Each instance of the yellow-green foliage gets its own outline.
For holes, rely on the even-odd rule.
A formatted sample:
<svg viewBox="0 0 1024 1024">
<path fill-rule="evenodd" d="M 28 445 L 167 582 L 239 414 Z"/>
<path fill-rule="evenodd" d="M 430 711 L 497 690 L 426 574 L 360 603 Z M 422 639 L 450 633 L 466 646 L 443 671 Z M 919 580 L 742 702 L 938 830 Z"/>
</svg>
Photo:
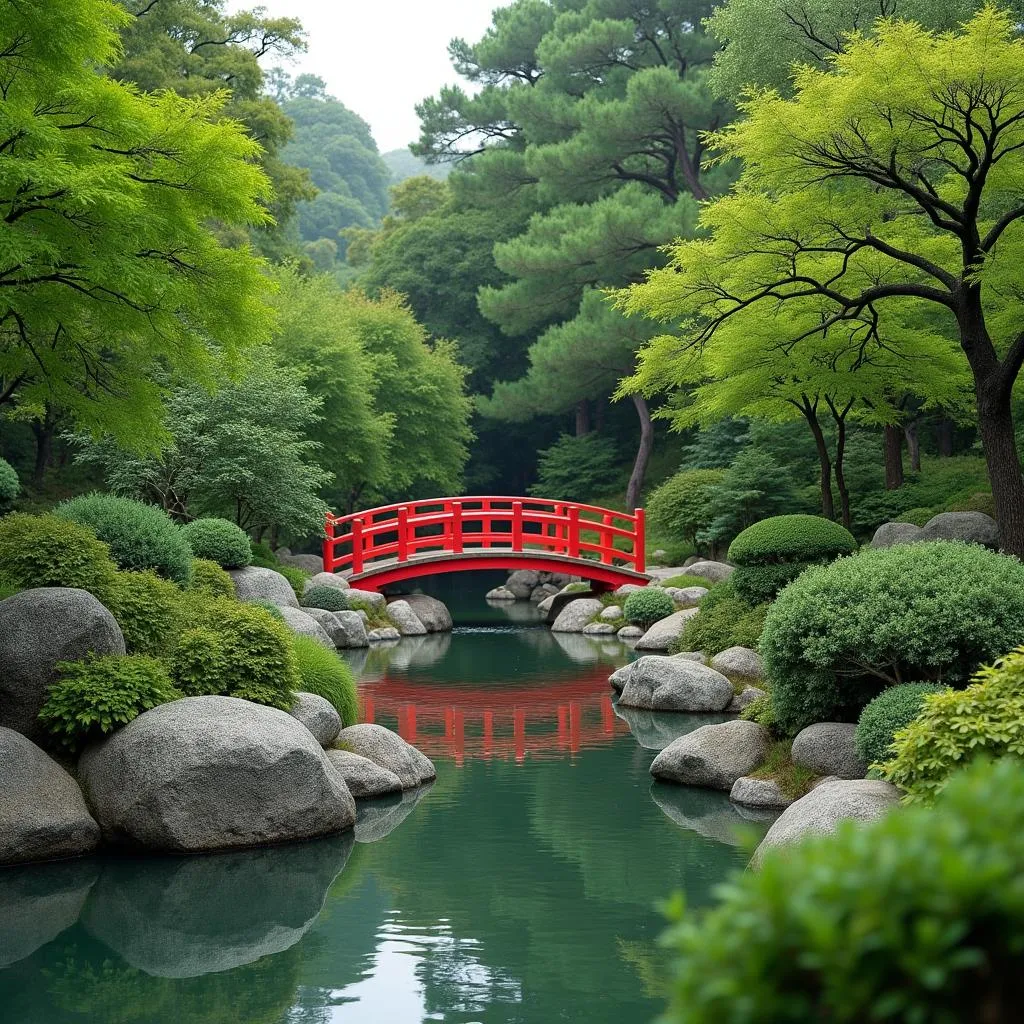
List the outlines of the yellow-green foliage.
<svg viewBox="0 0 1024 1024">
<path fill-rule="evenodd" d="M 769 605 L 752 605 L 738 595 L 730 579 L 714 586 L 701 601 L 698 614 L 688 620 L 680 637 L 669 647 L 672 653 L 683 651 L 703 651 L 710 657 L 732 646 L 743 646 L 757 650 Z"/>
<path fill-rule="evenodd" d="M 205 594 L 209 596 L 231 598 L 235 596 L 235 587 L 230 575 L 214 561 L 196 558 L 191 561 L 191 575 L 188 590 Z"/>
<path fill-rule="evenodd" d="M 926 696 L 917 718 L 894 735 L 892 759 L 874 766 L 881 776 L 906 791 L 908 802 L 929 802 L 944 787 L 953 772 L 979 755 L 998 757 L 1007 755 L 1024 756 L 1024 647 L 1019 647 L 1009 655 L 977 673 L 972 684 L 962 691 L 951 690 Z"/>
<path fill-rule="evenodd" d="M 152 571 L 137 572 L 119 572 L 107 605 L 123 632 L 128 653 L 160 657 L 168 654 L 175 644 L 181 626 L 183 593 L 175 584 L 158 576 Z"/>
<path fill-rule="evenodd" d="M 335 652 L 327 649 L 311 637 L 299 635 L 292 638 L 299 673 L 301 690 L 321 696 L 333 705 L 341 717 L 344 726 L 355 724 L 358 719 L 358 699 L 354 675 L 346 662 Z"/>
</svg>

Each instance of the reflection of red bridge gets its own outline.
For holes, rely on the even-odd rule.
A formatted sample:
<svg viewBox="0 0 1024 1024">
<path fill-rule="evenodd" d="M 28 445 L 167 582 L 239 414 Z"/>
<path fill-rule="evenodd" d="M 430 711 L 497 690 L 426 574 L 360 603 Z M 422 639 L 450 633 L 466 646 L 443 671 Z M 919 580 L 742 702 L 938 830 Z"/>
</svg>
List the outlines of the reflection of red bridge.
<svg viewBox="0 0 1024 1024">
<path fill-rule="evenodd" d="M 360 685 L 365 721 L 371 722 L 381 715 L 397 721 L 400 735 L 430 756 L 451 756 L 458 766 L 467 758 L 513 758 L 521 763 L 527 757 L 556 757 L 609 742 L 617 734 L 629 733 L 628 727 L 614 714 L 607 679 L 607 666 L 587 675 L 543 687 L 496 686 L 476 688 L 411 683 L 394 677 Z"/>
</svg>

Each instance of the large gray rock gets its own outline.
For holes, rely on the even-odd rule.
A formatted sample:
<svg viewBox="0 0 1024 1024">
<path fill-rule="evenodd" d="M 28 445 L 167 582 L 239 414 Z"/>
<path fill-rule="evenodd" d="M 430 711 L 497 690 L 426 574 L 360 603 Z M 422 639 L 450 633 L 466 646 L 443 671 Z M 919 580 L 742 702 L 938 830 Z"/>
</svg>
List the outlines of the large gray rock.
<svg viewBox="0 0 1024 1024">
<path fill-rule="evenodd" d="M 582 633 L 585 635 L 597 636 L 604 635 L 612 635 L 616 634 L 617 630 L 616 626 L 609 622 L 598 621 L 590 623 L 583 628 Z"/>
<path fill-rule="evenodd" d="M 342 774 L 354 798 L 359 799 L 377 797 L 402 791 L 402 782 L 396 774 L 367 758 L 348 750 L 332 749 L 327 752 L 328 757 L 334 767 Z"/>
<path fill-rule="evenodd" d="M 348 590 L 350 586 L 347 580 L 343 577 L 335 573 L 325 572 L 321 571 L 312 576 L 306 583 L 304 587 L 304 593 L 317 586 L 330 586 L 337 589 Z"/>
<path fill-rule="evenodd" d="M 529 600 L 533 603 L 539 603 L 550 597 L 556 596 L 559 592 L 561 588 L 549 583 L 543 583 L 532 589 Z"/>
<path fill-rule="evenodd" d="M 441 633 L 450 632 L 453 628 L 453 621 L 447 606 L 441 601 L 431 596 L 424 594 L 412 594 L 406 596 L 405 600 L 420 621 L 425 627 L 428 633 Z"/>
<path fill-rule="evenodd" d="M 28 738 L 11 729 L 0 727 L 0 864 L 53 860 L 83 855 L 93 851 L 99 843 L 100 829 L 88 811 L 79 787 L 71 776 Z"/>
<path fill-rule="evenodd" d="M 279 609 L 286 624 L 296 634 L 309 637 L 328 649 L 335 650 L 335 645 L 322 625 L 304 609 L 283 606 Z"/>
<path fill-rule="evenodd" d="M 713 583 L 718 583 L 728 579 L 734 571 L 734 567 L 726 563 L 715 561 L 705 560 L 693 563 L 686 568 L 686 574 L 704 578 Z"/>
<path fill-rule="evenodd" d="M 590 620 L 601 613 L 603 606 L 601 601 L 593 598 L 583 597 L 571 601 L 561 610 L 551 628 L 553 632 L 572 633 L 581 633 Z"/>
<path fill-rule="evenodd" d="M 998 525 L 993 518 L 983 513 L 974 511 L 964 512 L 949 512 L 938 514 L 928 521 L 922 529 L 917 539 L 921 541 L 941 540 L 960 541 L 977 544 L 997 550 L 1001 542 Z"/>
<path fill-rule="evenodd" d="M 672 655 L 671 657 L 678 660 L 695 662 L 704 665 L 709 665 L 709 660 L 706 654 L 701 651 L 685 651 Z"/>
<path fill-rule="evenodd" d="M 347 649 L 368 646 L 363 618 L 356 612 L 350 611 L 334 612 L 316 608 L 303 608 L 302 611 L 320 625 L 335 647 L 339 649 Z"/>
<path fill-rule="evenodd" d="M 95 597 L 83 590 L 71 588 L 37 588 L 21 592 L 0 602 L 0 724 L 36 739 L 44 735 L 36 718 L 46 699 L 48 687 L 58 678 L 55 667 L 58 662 L 81 660 L 91 651 L 99 655 L 125 653 L 125 643 L 121 630 L 110 613 Z"/>
<path fill-rule="evenodd" d="M 401 635 L 396 627 L 390 626 L 371 629 L 367 634 L 367 639 L 370 644 L 381 642 L 396 642 L 401 639 Z"/>
<path fill-rule="evenodd" d="M 616 635 L 620 640 L 627 641 L 633 641 L 638 640 L 643 636 L 644 630 L 638 626 L 632 625 L 626 625 L 619 628 Z"/>
<path fill-rule="evenodd" d="M 355 842 L 352 832 L 312 842 L 204 857 L 161 857 L 148 859 L 144 866 L 132 860 L 111 859 L 105 864 L 82 918 L 86 930 L 133 967 L 155 977 L 186 978 L 228 971 L 287 950 L 300 940 L 319 917 L 332 884 L 344 868 Z"/>
<path fill-rule="evenodd" d="M 871 543 L 872 548 L 886 548 L 898 545 L 912 543 L 921 539 L 921 528 L 911 523 L 888 522 L 878 527 L 873 536 Z"/>
<path fill-rule="evenodd" d="M 381 840 L 395 830 L 412 812 L 420 801 L 432 789 L 433 783 L 427 783 L 417 788 L 380 799 L 361 803 L 358 807 L 354 834 L 357 843 L 369 843 Z"/>
<path fill-rule="evenodd" d="M 518 570 L 512 572 L 504 585 L 506 589 L 514 595 L 517 600 L 527 600 L 531 597 L 532 591 L 541 583 L 540 574 L 535 570 Z"/>
<path fill-rule="evenodd" d="M 487 600 L 492 601 L 512 602 L 517 600 L 516 596 L 506 587 L 502 585 L 495 588 L 487 592 L 485 596 Z"/>
<path fill-rule="evenodd" d="M 739 720 L 704 726 L 674 741 L 656 757 L 650 768 L 651 774 L 664 781 L 730 791 L 738 778 L 745 776 L 762 764 L 768 752 L 770 741 L 766 730 L 756 723 Z"/>
<path fill-rule="evenodd" d="M 271 569 L 255 566 L 249 566 L 244 568 L 227 570 L 235 585 L 236 596 L 243 601 L 265 600 L 281 607 L 299 608 L 299 602 L 291 585 L 283 575 Z"/>
<path fill-rule="evenodd" d="M 314 574 L 318 574 L 323 571 L 323 559 L 321 555 L 305 554 L 293 554 L 289 553 L 284 555 L 278 554 L 277 557 L 281 565 L 298 568 L 306 572 Z"/>
<path fill-rule="evenodd" d="M 332 704 L 324 698 L 315 694 L 300 691 L 295 693 L 295 700 L 289 714 L 303 724 L 313 735 L 321 747 L 328 747 L 334 742 L 341 730 L 343 724 L 340 716 Z"/>
<path fill-rule="evenodd" d="M 347 750 L 365 757 L 398 776 L 403 789 L 409 789 L 436 778 L 436 769 L 429 759 L 397 734 L 377 724 L 363 723 L 348 727 L 339 734 L 335 745 L 342 750 Z"/>
<path fill-rule="evenodd" d="M 364 590 L 352 587 L 350 587 L 346 595 L 351 602 L 359 602 L 371 609 L 382 611 L 386 608 L 386 596 L 378 592 Z"/>
<path fill-rule="evenodd" d="M 624 602 L 631 594 L 645 589 L 645 586 L 637 584 L 628 583 L 620 586 L 613 592 L 614 598 Z"/>
<path fill-rule="evenodd" d="M 696 662 L 661 656 L 645 656 L 634 662 L 624 680 L 619 702 L 625 706 L 657 711 L 718 712 L 724 710 L 733 698 L 734 690 L 728 679 L 712 669 Z"/>
<path fill-rule="evenodd" d="M 614 671 L 609 678 L 609 683 L 614 691 L 621 693 L 633 670 L 635 662 L 630 662 Z"/>
<path fill-rule="evenodd" d="M 889 783 L 879 780 L 836 780 L 822 783 L 787 808 L 771 828 L 755 852 L 751 865 L 758 867 L 769 849 L 795 842 L 808 833 L 832 834 L 842 820 L 869 822 L 880 818 L 899 802 L 899 791 Z"/>
<path fill-rule="evenodd" d="M 614 709 L 616 716 L 626 722 L 633 736 L 642 747 L 653 750 L 660 751 L 678 738 L 706 725 L 728 720 L 724 715 L 657 712 L 635 708 L 616 703 Z"/>
<path fill-rule="evenodd" d="M 676 605 L 681 608 L 687 608 L 696 607 L 707 594 L 709 592 L 708 588 L 697 586 L 681 588 L 670 587 L 664 589 L 669 593 Z"/>
<path fill-rule="evenodd" d="M 766 779 L 754 778 L 744 776 L 736 780 L 730 793 L 730 798 L 732 802 L 749 807 L 780 809 L 787 807 L 794 802 L 792 798 L 785 796 L 775 779 Z"/>
<path fill-rule="evenodd" d="M 688 621 L 699 612 L 697 608 L 688 608 L 676 612 L 654 623 L 636 643 L 636 650 L 664 651 L 668 649 L 671 643 L 681 635 Z"/>
<path fill-rule="evenodd" d="M 387 605 L 387 614 L 402 636 L 424 636 L 427 632 L 426 628 L 413 611 L 410 605 L 405 600 L 394 600 Z"/>
<path fill-rule="evenodd" d="M 849 723 L 823 722 L 810 725 L 797 734 L 793 742 L 791 756 L 794 763 L 811 771 L 817 776 L 834 776 L 840 779 L 863 779 L 867 773 L 867 766 L 857 754 L 855 743 L 856 725 Z"/>
<path fill-rule="evenodd" d="M 738 682 L 759 683 L 764 680 L 764 672 L 762 659 L 756 651 L 742 646 L 733 646 L 712 657 L 710 665 L 730 679 Z"/>
<path fill-rule="evenodd" d="M 159 850 L 193 852 L 280 843 L 340 832 L 354 823 L 354 801 L 343 780 L 308 729 L 285 712 L 231 697 L 197 696 L 171 702 L 149 710 L 99 744 L 86 749 L 79 762 L 80 780 L 107 840 Z"/>
<path fill-rule="evenodd" d="M 740 714 L 742 712 L 756 700 L 767 695 L 767 692 L 757 687 L 745 686 L 740 693 L 736 694 L 726 709 L 730 713 Z"/>
</svg>

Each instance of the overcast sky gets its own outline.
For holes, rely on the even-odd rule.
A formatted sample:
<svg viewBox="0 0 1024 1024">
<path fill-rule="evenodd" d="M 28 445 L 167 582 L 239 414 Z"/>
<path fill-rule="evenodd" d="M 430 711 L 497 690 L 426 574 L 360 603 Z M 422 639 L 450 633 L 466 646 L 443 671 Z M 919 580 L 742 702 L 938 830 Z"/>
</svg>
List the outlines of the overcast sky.
<svg viewBox="0 0 1024 1024">
<path fill-rule="evenodd" d="M 263 6 L 270 15 L 298 17 L 308 33 L 308 52 L 293 66 L 284 65 L 293 74 L 307 72 L 321 76 L 327 83 L 329 92 L 368 121 L 381 152 L 406 146 L 418 138 L 418 121 L 413 106 L 445 85 L 459 80 L 447 57 L 447 44 L 454 36 L 476 41 L 490 24 L 491 11 L 504 0 L 231 0 L 230 9 L 237 10 Z"/>
</svg>

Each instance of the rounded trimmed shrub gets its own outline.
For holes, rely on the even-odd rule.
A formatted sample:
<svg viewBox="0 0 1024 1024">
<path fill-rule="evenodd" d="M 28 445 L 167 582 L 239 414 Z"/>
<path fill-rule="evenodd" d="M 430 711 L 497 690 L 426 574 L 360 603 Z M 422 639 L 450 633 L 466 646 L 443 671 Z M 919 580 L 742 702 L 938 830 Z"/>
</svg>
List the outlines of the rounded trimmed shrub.
<svg viewBox="0 0 1024 1024">
<path fill-rule="evenodd" d="M 299 679 L 292 643 L 293 635 L 286 625 L 278 621 L 266 610 L 256 605 L 223 598 L 204 599 L 197 596 L 187 607 L 188 621 L 194 624 L 181 634 L 170 657 L 171 677 L 176 686 L 188 695 L 210 694 L 232 696 L 287 710 L 292 706 Z"/>
<path fill-rule="evenodd" d="M 179 698 L 183 695 L 174 687 L 163 663 L 155 658 L 141 655 L 107 655 L 99 657 L 91 656 L 81 661 L 58 663 L 60 678 L 52 685 L 38 717 L 56 746 L 69 752 L 76 753 L 89 743 L 100 739 L 130 722 L 146 710 Z"/>
<path fill-rule="evenodd" d="M 0 513 L 5 513 L 11 508 L 20 491 L 20 483 L 16 470 L 5 460 L 0 457 Z"/>
<path fill-rule="evenodd" d="M 950 688 L 934 683 L 908 683 L 889 687 L 867 704 L 861 713 L 855 735 L 855 744 L 859 756 L 868 766 L 881 762 L 892 753 L 891 748 L 894 735 L 912 722 L 922 710 L 926 696 L 946 691 Z"/>
<path fill-rule="evenodd" d="M 332 611 L 348 610 L 349 606 L 344 593 L 340 588 L 327 585 L 317 585 L 310 588 L 306 593 L 302 595 L 301 602 L 304 607 L 314 608 Z"/>
<path fill-rule="evenodd" d="M 83 525 L 93 530 L 98 538 L 108 544 L 111 556 L 120 568 L 126 570 L 154 570 L 160 575 L 184 586 L 188 583 L 192 553 L 180 529 L 163 509 L 132 499 L 110 494 L 93 493 L 62 502 L 54 510 L 57 516 Z"/>
<path fill-rule="evenodd" d="M 159 657 L 168 654 L 175 644 L 182 621 L 182 591 L 174 584 L 159 577 L 152 571 L 138 572 L 119 572 L 107 605 L 122 631 L 128 653 Z"/>
<path fill-rule="evenodd" d="M 1019 647 L 1007 656 L 976 673 L 973 684 L 961 691 L 948 691 L 926 696 L 916 717 L 895 735 L 890 759 L 881 766 L 880 775 L 906 791 L 909 802 L 928 802 L 942 789 L 953 772 L 978 756 L 1001 757 L 1008 755 L 1024 758 L 1024 647 Z"/>
<path fill-rule="evenodd" d="M 51 514 L 35 516 L 19 512 L 0 518 L 0 571 L 12 584 L 23 588 L 46 587 L 68 587 L 86 590 L 106 605 L 116 584 L 117 568 L 111 559 L 108 546 L 99 540 L 91 529 Z"/>
<path fill-rule="evenodd" d="M 235 587 L 230 575 L 215 562 L 199 558 L 194 558 L 191 563 L 190 581 L 187 590 L 205 594 L 209 596 L 231 598 L 235 597 Z"/>
<path fill-rule="evenodd" d="M 623 605 L 623 614 L 629 623 L 647 627 L 675 612 L 675 605 L 670 595 L 660 587 L 651 586 L 629 594 Z"/>
<path fill-rule="evenodd" d="M 852 534 L 839 524 L 822 517 L 804 514 L 791 514 L 764 519 L 741 532 L 730 545 L 728 557 L 738 567 L 730 578 L 738 594 L 752 604 L 770 601 L 809 566 L 856 552 L 859 546 Z"/>
<path fill-rule="evenodd" d="M 808 1022 L 920 1022 L 930 1024 L 977 1024 L 1018 1020 L 1023 988 L 1019 967 L 1024 944 L 1024 766 L 1013 758 L 994 764 L 976 765 L 950 782 L 935 808 L 905 808 L 871 824 L 842 821 L 834 835 L 813 835 L 781 851 L 769 851 L 759 870 L 737 874 L 707 910 L 687 910 L 680 895 L 668 905 L 675 923 L 665 941 L 676 957 L 670 985 L 670 1004 L 663 1020 L 672 1024 L 804 1024 Z"/>
<path fill-rule="evenodd" d="M 674 540 L 695 544 L 697 534 L 711 523 L 713 516 L 710 510 L 712 493 L 726 475 L 726 469 L 690 469 L 678 472 L 654 490 L 648 499 L 646 508 L 648 520 L 653 527 Z"/>
<path fill-rule="evenodd" d="M 679 638 L 670 645 L 670 652 L 702 651 L 711 657 L 733 646 L 742 646 L 757 650 L 768 608 L 765 604 L 754 606 L 738 595 L 731 578 L 712 587 L 700 604 L 698 614 L 687 621 Z"/>
<path fill-rule="evenodd" d="M 338 712 L 345 727 L 355 724 L 358 720 L 358 699 L 355 678 L 348 664 L 337 654 L 327 649 L 311 637 L 299 635 L 292 638 L 300 680 L 299 689 L 322 697 L 332 704 Z"/>
<path fill-rule="evenodd" d="M 251 564 L 252 558 L 251 542 L 247 534 L 234 523 L 222 518 L 200 518 L 192 521 L 181 527 L 182 533 L 195 558 L 211 561 L 223 568 L 242 568 Z"/>
<path fill-rule="evenodd" d="M 816 721 L 856 721 L 865 705 L 886 687 L 907 679 L 962 685 L 980 665 L 991 661 L 1024 641 L 1024 564 L 976 545 L 939 541 L 871 550 L 810 569 L 781 593 L 768 612 L 759 648 L 781 727 L 793 733 Z"/>
</svg>

